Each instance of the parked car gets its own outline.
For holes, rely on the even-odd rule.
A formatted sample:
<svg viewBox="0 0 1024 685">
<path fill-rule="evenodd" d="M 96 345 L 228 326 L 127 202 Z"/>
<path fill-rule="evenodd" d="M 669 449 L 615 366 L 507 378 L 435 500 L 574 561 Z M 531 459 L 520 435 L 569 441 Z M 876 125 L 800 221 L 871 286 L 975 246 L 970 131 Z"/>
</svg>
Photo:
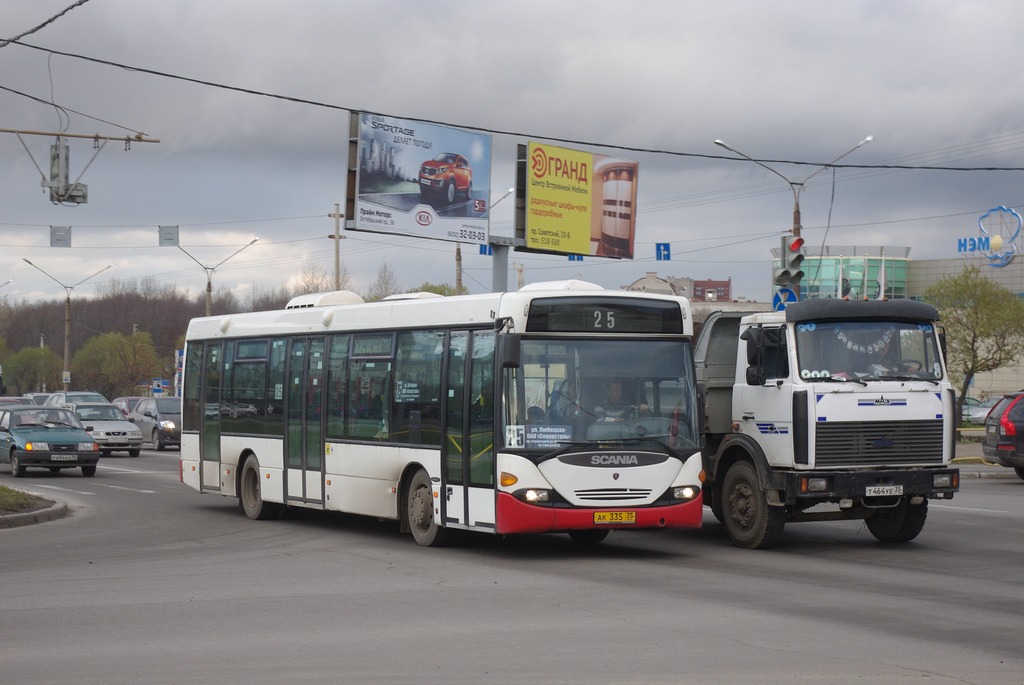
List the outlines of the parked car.
<svg viewBox="0 0 1024 685">
<path fill-rule="evenodd" d="M 91 403 L 97 402 L 104 403 L 109 403 L 107 399 L 100 393 L 91 391 L 58 391 L 50 395 L 45 401 L 43 406 L 53 406 L 64 407 L 75 404 L 88 402 Z"/>
<path fill-rule="evenodd" d="M 103 456 L 108 456 L 114 451 L 123 451 L 134 458 L 140 455 L 143 438 L 139 428 L 124 415 L 114 404 L 105 403 L 81 403 L 74 405 L 73 411 L 100 447 Z"/>
<path fill-rule="evenodd" d="M 125 396 L 123 397 L 118 397 L 111 401 L 125 416 L 128 416 L 135 407 L 139 401 L 146 398 L 143 396 Z"/>
<path fill-rule="evenodd" d="M 46 400 L 52 393 L 44 392 L 30 392 L 24 394 L 23 397 L 30 401 L 25 403 L 40 405 L 44 404 Z"/>
<path fill-rule="evenodd" d="M 992 408 L 1000 401 L 1000 398 L 990 398 L 990 399 L 982 401 L 972 407 L 967 411 L 965 421 L 966 423 L 976 425 L 985 425 L 987 416 Z"/>
<path fill-rule="evenodd" d="M 992 408 L 985 421 L 985 435 L 982 447 L 985 458 L 989 460 L 1014 469 L 1019 478 L 1024 479 L 1024 390 L 1006 395 Z"/>
<path fill-rule="evenodd" d="M 28 405 L 29 401 L 25 397 L 0 396 L 0 405 L 5 406 L 11 406 Z"/>
<path fill-rule="evenodd" d="M 154 449 L 161 451 L 170 446 L 180 446 L 181 414 L 180 398 L 172 397 L 161 397 L 157 398 L 144 398 L 136 404 L 135 409 L 130 413 L 129 418 L 140 430 L 142 435 L 153 444 Z"/>
<path fill-rule="evenodd" d="M 47 468 L 53 472 L 68 468 L 80 468 L 84 477 L 94 477 L 101 453 L 99 447 L 72 411 L 65 408 L 21 405 L 0 407 L 0 449 L 9 462 L 12 475 L 17 478 L 23 477 L 29 467 Z"/>
<path fill-rule="evenodd" d="M 457 193 L 464 193 L 467 200 L 472 196 L 472 172 L 468 160 L 460 154 L 447 152 L 439 154 L 432 159 L 422 163 L 419 172 L 419 184 L 421 196 L 441 196 L 450 204 L 455 201 Z"/>
</svg>

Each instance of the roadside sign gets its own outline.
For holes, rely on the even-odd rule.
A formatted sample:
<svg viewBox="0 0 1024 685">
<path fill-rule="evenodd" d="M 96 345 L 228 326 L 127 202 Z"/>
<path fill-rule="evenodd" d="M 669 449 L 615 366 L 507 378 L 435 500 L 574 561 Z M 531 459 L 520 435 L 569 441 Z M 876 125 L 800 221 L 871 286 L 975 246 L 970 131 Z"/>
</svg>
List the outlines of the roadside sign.
<svg viewBox="0 0 1024 685">
<path fill-rule="evenodd" d="M 796 294 L 792 289 L 786 288 L 780 288 L 773 298 L 773 311 L 783 311 L 789 304 L 797 302 L 798 298 Z"/>
</svg>

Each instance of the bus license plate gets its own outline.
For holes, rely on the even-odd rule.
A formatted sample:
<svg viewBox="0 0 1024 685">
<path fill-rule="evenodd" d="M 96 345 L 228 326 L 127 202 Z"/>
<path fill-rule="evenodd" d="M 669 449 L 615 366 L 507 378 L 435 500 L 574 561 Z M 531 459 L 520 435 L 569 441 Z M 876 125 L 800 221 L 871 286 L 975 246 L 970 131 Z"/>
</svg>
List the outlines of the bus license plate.
<svg viewBox="0 0 1024 685">
<path fill-rule="evenodd" d="M 904 491 L 903 485 L 885 485 L 883 486 L 867 486 L 865 492 L 865 496 L 902 496 Z"/>
<path fill-rule="evenodd" d="M 594 513 L 594 525 L 623 524 L 636 524 L 636 511 L 601 511 Z"/>
<path fill-rule="evenodd" d="M 77 461 L 77 454 L 56 454 L 51 456 L 51 461 Z"/>
</svg>

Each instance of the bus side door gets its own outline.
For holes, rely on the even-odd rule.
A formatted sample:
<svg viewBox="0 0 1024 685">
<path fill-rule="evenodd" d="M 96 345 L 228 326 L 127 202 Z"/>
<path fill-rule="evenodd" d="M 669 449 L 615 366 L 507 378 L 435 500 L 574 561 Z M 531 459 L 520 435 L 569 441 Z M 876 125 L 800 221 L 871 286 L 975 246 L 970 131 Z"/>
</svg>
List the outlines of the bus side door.
<svg viewBox="0 0 1024 685">
<path fill-rule="evenodd" d="M 442 456 L 444 467 L 444 493 L 442 513 L 445 525 L 495 528 L 494 375 L 494 357 L 495 335 L 492 330 L 480 331 L 453 331 L 450 337 L 447 380 L 448 394 Z"/>
<path fill-rule="evenodd" d="M 286 374 L 285 435 L 286 475 L 287 499 L 306 502 L 323 502 L 324 460 L 323 417 L 325 360 L 325 337 L 318 336 L 307 338 L 292 338 L 289 343 Z"/>
<path fill-rule="evenodd" d="M 201 392 L 203 413 L 200 425 L 200 475 L 201 490 L 220 491 L 221 453 L 220 445 L 221 429 L 221 409 L 220 405 L 222 381 L 223 351 L 223 342 L 204 342 Z"/>
</svg>

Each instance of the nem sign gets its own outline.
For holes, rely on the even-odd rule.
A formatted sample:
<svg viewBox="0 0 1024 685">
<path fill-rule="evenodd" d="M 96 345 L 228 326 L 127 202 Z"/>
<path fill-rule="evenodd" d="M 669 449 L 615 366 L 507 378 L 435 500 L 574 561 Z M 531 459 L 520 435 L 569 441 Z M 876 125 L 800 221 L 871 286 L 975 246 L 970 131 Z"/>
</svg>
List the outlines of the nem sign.
<svg viewBox="0 0 1024 685">
<path fill-rule="evenodd" d="M 982 256 L 993 268 L 1001 268 L 1011 263 L 1020 250 L 1022 230 L 1022 218 L 1017 212 L 1004 206 L 999 206 L 985 212 L 978 220 L 979 233 L 975 236 L 957 238 L 958 253 Z"/>
</svg>

